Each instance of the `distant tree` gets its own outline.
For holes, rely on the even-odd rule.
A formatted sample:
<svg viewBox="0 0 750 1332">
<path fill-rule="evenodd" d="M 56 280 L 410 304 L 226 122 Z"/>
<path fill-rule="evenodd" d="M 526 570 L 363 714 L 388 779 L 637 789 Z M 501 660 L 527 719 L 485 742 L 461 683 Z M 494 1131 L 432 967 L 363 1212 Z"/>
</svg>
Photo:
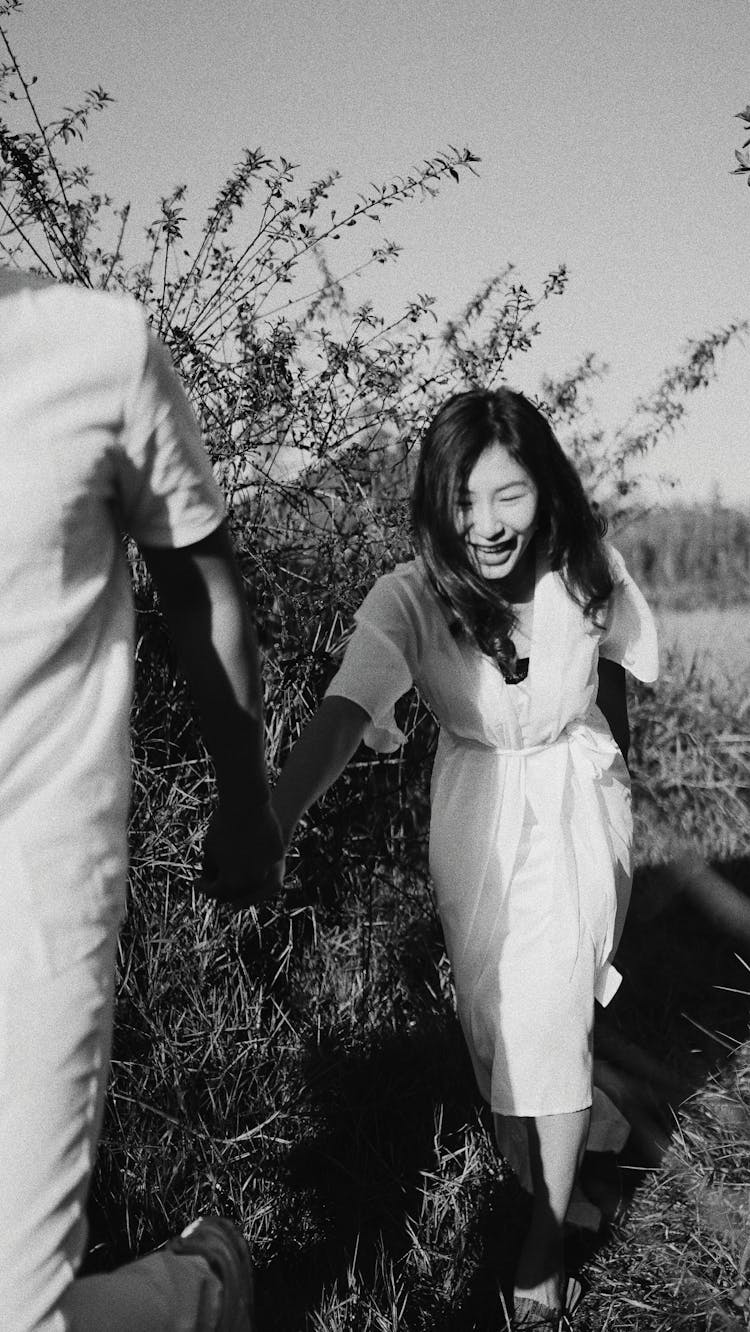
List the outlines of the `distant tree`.
<svg viewBox="0 0 750 1332">
<path fill-rule="evenodd" d="M 675 505 L 650 511 L 618 532 L 617 542 L 633 574 L 655 603 L 676 608 L 693 608 L 701 606 L 729 606 L 750 603 L 750 513 L 741 509 L 727 507 L 716 497 L 703 504 Z"/>
<path fill-rule="evenodd" d="M 744 141 L 741 149 L 735 149 L 735 155 L 738 165 L 731 174 L 743 174 L 747 175 L 747 184 L 750 185 L 750 150 L 750 137 Z M 750 103 L 744 110 L 737 113 L 735 118 L 739 118 L 743 122 L 745 134 L 750 128 Z"/>
</svg>

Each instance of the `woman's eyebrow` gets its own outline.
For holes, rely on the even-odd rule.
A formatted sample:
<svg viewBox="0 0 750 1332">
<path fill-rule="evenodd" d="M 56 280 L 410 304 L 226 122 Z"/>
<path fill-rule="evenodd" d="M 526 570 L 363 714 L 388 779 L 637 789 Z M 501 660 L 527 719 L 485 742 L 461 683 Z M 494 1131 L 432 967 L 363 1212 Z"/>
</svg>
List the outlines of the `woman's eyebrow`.
<svg viewBox="0 0 750 1332">
<path fill-rule="evenodd" d="M 494 488 L 490 493 L 494 495 L 504 491 L 517 488 L 526 488 L 528 484 L 522 477 L 518 479 L 508 482 Z M 470 497 L 475 495 L 476 491 L 467 486 L 463 486 L 460 492 L 461 495 Z"/>
</svg>

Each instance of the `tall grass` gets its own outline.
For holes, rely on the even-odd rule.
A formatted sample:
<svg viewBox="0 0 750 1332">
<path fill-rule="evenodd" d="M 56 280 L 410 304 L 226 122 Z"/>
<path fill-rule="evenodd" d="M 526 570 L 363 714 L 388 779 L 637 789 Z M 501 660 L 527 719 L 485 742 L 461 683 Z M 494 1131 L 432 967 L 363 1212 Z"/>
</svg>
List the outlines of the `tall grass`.
<svg viewBox="0 0 750 1332">
<path fill-rule="evenodd" d="M 426 870 L 426 783 L 433 738 L 431 719 L 412 701 L 403 710 L 412 745 L 397 760 L 362 757 L 307 821 L 283 899 L 236 918 L 194 899 L 189 885 L 197 864 L 210 777 L 186 703 L 173 688 L 168 648 L 149 632 L 139 662 L 130 912 L 121 939 L 112 1083 L 92 1203 L 93 1267 L 106 1267 L 152 1248 L 198 1212 L 219 1211 L 234 1218 L 254 1244 L 264 1325 L 277 1329 L 467 1329 L 498 1326 L 496 1280 L 508 1277 L 525 1216 L 523 1199 L 492 1145 L 491 1124 L 477 1094 L 455 1016 L 451 980 Z M 659 868 L 672 829 L 692 828 L 700 847 L 740 881 L 750 858 L 746 759 L 721 736 L 749 732 L 747 699 L 715 696 L 705 682 L 674 664 L 656 690 L 640 687 L 633 698 L 634 770 L 640 865 L 622 963 L 626 978 L 616 1023 L 685 1079 L 693 1097 L 679 1113 L 672 1153 L 656 1177 L 638 1171 L 637 1155 L 617 1178 L 624 1197 L 641 1180 L 633 1209 L 584 1270 L 592 1287 L 583 1307 L 582 1328 L 702 1327 L 700 1310 L 732 1310 L 742 1291 L 738 1230 L 688 1242 L 699 1196 L 715 1228 L 722 1198 L 743 1215 L 746 1125 L 738 1107 L 723 1115 L 721 1157 L 707 1126 L 718 1096 L 747 1109 L 744 1064 L 731 1065 L 730 1050 L 742 1042 L 747 1009 L 747 976 L 728 944 L 672 897 L 660 900 Z M 275 709 L 286 709 L 282 661 L 269 665 L 270 728 L 290 738 Z M 302 693 L 300 720 L 316 689 L 313 682 Z M 319 624 L 316 637 L 324 653 L 328 631 Z"/>
</svg>

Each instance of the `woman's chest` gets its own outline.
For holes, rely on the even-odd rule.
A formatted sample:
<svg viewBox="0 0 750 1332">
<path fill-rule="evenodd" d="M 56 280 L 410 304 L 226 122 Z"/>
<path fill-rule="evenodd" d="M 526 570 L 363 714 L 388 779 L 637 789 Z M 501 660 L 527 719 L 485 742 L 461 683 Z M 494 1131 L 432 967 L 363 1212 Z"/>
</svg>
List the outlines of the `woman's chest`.
<svg viewBox="0 0 750 1332">
<path fill-rule="evenodd" d="M 425 648 L 417 684 L 442 726 L 454 733 L 504 747 L 543 743 L 556 738 L 571 719 L 584 716 L 595 698 L 597 681 L 598 637 L 580 615 L 561 624 L 539 615 L 539 608 L 527 607 L 520 616 L 513 637 L 519 658 L 528 658 L 528 671 L 519 683 L 508 683 L 497 664 L 480 650 L 468 636 L 454 637 L 446 627 L 437 626 Z"/>
</svg>

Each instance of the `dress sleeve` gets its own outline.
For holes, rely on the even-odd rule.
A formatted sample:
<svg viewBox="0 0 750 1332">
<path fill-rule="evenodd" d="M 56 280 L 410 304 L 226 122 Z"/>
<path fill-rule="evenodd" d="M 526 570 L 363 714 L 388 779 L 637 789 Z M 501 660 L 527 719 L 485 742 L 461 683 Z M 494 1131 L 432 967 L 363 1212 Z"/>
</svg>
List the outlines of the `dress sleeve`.
<svg viewBox="0 0 750 1332">
<path fill-rule="evenodd" d="M 164 345 L 146 327 L 143 319 L 136 331 L 142 337 L 140 369 L 126 401 L 118 482 L 122 522 L 128 532 L 141 544 L 157 547 L 185 547 L 203 538 L 220 525 L 225 515 L 223 500 L 202 442 L 198 423 Z"/>
<path fill-rule="evenodd" d="M 333 695 L 347 698 L 361 706 L 371 719 L 364 733 L 364 742 L 376 752 L 392 753 L 407 739 L 396 723 L 394 709 L 396 701 L 408 691 L 417 675 L 421 636 L 418 609 L 408 592 L 397 570 L 378 579 L 355 616 L 355 626 L 345 651 L 343 662 L 326 691 L 326 696 Z"/>
<path fill-rule="evenodd" d="M 643 595 L 629 573 L 619 552 L 610 546 L 609 552 L 614 588 L 608 603 L 599 648 L 600 657 L 616 662 L 624 667 L 639 680 L 649 683 L 657 679 L 659 668 L 657 633 L 654 618 Z"/>
</svg>

